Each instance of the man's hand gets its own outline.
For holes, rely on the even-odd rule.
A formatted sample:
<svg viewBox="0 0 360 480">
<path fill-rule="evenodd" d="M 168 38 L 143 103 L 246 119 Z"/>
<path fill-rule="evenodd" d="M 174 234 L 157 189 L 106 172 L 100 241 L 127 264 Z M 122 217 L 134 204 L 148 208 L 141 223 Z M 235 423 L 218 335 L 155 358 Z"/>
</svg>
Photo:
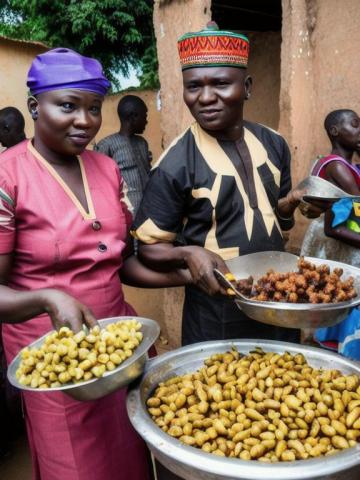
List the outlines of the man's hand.
<svg viewBox="0 0 360 480">
<path fill-rule="evenodd" d="M 289 192 L 286 196 L 280 199 L 277 206 L 276 211 L 279 216 L 284 219 L 288 219 L 292 218 L 292 216 L 295 210 L 299 205 L 304 194 L 304 190 L 300 190 L 295 188 Z"/>
<path fill-rule="evenodd" d="M 305 189 L 299 189 L 295 188 L 288 193 L 287 196 L 279 200 L 278 205 L 278 212 L 281 217 L 290 217 L 298 206 L 300 211 L 305 217 L 312 219 L 319 217 L 323 213 L 332 205 L 328 202 L 318 201 L 305 202 L 302 197 L 307 194 Z"/>
<path fill-rule="evenodd" d="M 299 205 L 299 209 L 303 216 L 307 218 L 312 219 L 317 218 L 329 208 L 329 203 L 327 202 L 309 202 L 301 201 Z"/>
<path fill-rule="evenodd" d="M 187 246 L 182 248 L 184 255 L 184 261 L 188 268 L 192 277 L 192 280 L 194 284 L 210 295 L 214 295 L 219 293 L 226 294 L 226 292 L 220 285 L 216 279 L 213 272 L 214 268 L 218 269 L 224 274 L 229 271 L 223 259 L 218 255 L 210 251 L 198 246 Z"/>
</svg>

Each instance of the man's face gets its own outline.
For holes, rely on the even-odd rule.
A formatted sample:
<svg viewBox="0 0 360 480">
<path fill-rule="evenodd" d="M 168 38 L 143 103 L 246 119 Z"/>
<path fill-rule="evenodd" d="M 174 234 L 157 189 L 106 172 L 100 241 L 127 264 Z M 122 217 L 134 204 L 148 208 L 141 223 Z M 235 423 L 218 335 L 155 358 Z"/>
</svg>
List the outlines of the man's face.
<svg viewBox="0 0 360 480">
<path fill-rule="evenodd" d="M 242 125 L 243 104 L 251 89 L 251 78 L 246 75 L 246 70 L 242 68 L 226 67 L 201 67 L 188 69 L 183 72 L 184 100 L 194 118 L 200 125 L 204 129 L 214 134 L 219 132 L 219 136 L 226 138 L 231 134 L 236 125 Z"/>
<path fill-rule="evenodd" d="M 77 155 L 81 153 L 95 136 L 101 125 L 101 110 L 103 97 L 95 93 L 73 89 L 65 89 L 46 92 L 39 95 L 36 109 L 38 117 L 35 123 L 36 134 L 49 149 L 62 154 L 71 155 Z M 32 111 L 31 104 L 29 109 Z"/>
<path fill-rule="evenodd" d="M 132 125 L 134 134 L 142 134 L 144 131 L 147 124 L 147 113 L 148 111 L 146 106 L 145 105 L 142 107 L 138 107 L 134 112 L 132 121 Z"/>
<path fill-rule="evenodd" d="M 349 112 L 345 113 L 339 125 L 337 125 L 337 138 L 340 144 L 349 149 L 360 151 L 360 119 L 355 112 Z"/>
</svg>

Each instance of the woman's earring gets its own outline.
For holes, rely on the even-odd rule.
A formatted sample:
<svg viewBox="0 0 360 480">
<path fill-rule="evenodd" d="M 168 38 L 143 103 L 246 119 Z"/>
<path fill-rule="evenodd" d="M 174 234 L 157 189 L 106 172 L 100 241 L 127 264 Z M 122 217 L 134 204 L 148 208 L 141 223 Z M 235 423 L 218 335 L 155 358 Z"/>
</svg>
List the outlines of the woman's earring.
<svg viewBox="0 0 360 480">
<path fill-rule="evenodd" d="M 246 97 L 244 98 L 249 99 L 251 95 L 248 91 L 248 93 L 246 93 Z"/>
<path fill-rule="evenodd" d="M 31 115 L 33 120 L 36 120 L 38 118 L 38 114 L 37 110 L 32 110 Z"/>
</svg>

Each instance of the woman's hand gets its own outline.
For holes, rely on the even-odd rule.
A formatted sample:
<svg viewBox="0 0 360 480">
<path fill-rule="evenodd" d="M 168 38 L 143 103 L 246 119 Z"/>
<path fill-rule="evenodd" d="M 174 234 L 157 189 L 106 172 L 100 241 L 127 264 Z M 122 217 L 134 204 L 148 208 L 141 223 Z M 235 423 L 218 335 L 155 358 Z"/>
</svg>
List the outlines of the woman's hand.
<svg viewBox="0 0 360 480">
<path fill-rule="evenodd" d="M 81 330 L 84 324 L 89 328 L 91 328 L 98 324 L 91 310 L 71 296 L 61 291 L 53 289 L 45 289 L 41 291 L 41 297 L 45 310 L 49 315 L 56 331 L 65 326 L 76 332 Z"/>
<path fill-rule="evenodd" d="M 223 259 L 218 255 L 201 247 L 195 246 L 187 246 L 182 248 L 184 256 L 184 261 L 190 272 L 193 284 L 194 284 L 210 295 L 221 293 L 226 295 L 226 291 L 222 288 L 216 279 L 213 272 L 215 267 L 223 273 L 225 273 L 229 271 Z"/>
</svg>

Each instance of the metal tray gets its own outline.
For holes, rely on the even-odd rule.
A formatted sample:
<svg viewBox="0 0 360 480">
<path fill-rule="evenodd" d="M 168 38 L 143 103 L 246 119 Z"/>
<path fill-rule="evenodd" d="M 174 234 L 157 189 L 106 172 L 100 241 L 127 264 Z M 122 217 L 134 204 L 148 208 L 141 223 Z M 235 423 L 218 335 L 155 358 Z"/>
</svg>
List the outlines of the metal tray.
<svg viewBox="0 0 360 480">
<path fill-rule="evenodd" d="M 320 197 L 313 195 L 304 195 L 302 198 L 303 202 L 308 203 L 316 202 L 317 203 L 321 202 L 329 204 L 330 203 L 334 203 L 338 201 L 342 198 L 345 198 L 346 197 L 341 197 L 341 198 L 337 197 Z M 355 198 L 360 200 L 360 197 L 354 197 L 355 200 Z"/>
<path fill-rule="evenodd" d="M 358 296 L 346 302 L 327 304 L 317 304 L 301 303 L 297 304 L 281 302 L 263 302 L 251 300 L 247 301 L 238 299 L 234 300 L 240 309 L 249 317 L 263 323 L 290 328 L 321 328 L 335 325 L 345 319 L 352 308 L 360 305 L 360 269 L 344 263 L 310 257 L 304 257 L 316 265 L 328 264 L 332 271 L 335 267 L 342 268 L 344 272 L 343 277 L 354 276 L 354 286 L 358 292 Z M 285 252 L 270 251 L 250 254 L 230 259 L 226 263 L 230 271 L 238 278 L 245 278 L 252 275 L 256 281 L 270 269 L 283 273 L 297 270 L 298 256 Z"/>
<path fill-rule="evenodd" d="M 105 373 L 103 377 L 82 382 L 77 384 L 69 383 L 60 387 L 43 389 L 33 388 L 21 385 L 16 378 L 16 372 L 19 366 L 21 359 L 21 350 L 9 365 L 7 375 L 10 383 L 19 389 L 39 393 L 60 391 L 65 393 L 78 400 L 85 401 L 98 399 L 113 392 L 122 387 L 126 386 L 137 378 L 143 371 L 148 357 L 147 352 L 159 336 L 160 332 L 160 326 L 153 320 L 141 317 L 131 316 L 122 316 L 120 317 L 113 317 L 99 320 L 98 323 L 102 328 L 112 323 L 135 319 L 142 324 L 141 332 L 143 333 L 143 340 L 135 350 L 132 356 L 119 365 L 116 369 Z M 50 332 L 30 344 L 29 347 L 37 347 L 41 346 L 45 338 Z"/>
<path fill-rule="evenodd" d="M 316 201 L 317 202 L 333 202 L 337 201 L 342 198 L 346 198 L 359 199 L 360 197 L 351 195 L 344 191 L 340 188 L 328 181 L 319 177 L 313 176 L 309 176 L 299 183 L 296 188 L 302 190 L 306 190 L 306 194 L 304 194 L 303 199 L 306 202 Z"/>
<path fill-rule="evenodd" d="M 338 369 L 345 374 L 360 374 L 360 363 L 352 362 L 338 355 L 317 348 L 276 341 L 250 340 L 233 340 L 204 342 L 177 349 L 149 361 L 141 379 L 131 385 L 127 398 L 127 408 L 129 417 L 134 427 L 147 444 L 154 455 L 165 467 L 186 480 L 328 480 L 358 480 L 360 472 L 360 443 L 355 447 L 341 452 L 336 455 L 305 460 L 272 464 L 221 457 L 206 453 L 196 448 L 184 445 L 179 441 L 163 432 L 153 421 L 147 411 L 146 400 L 160 383 L 174 376 L 196 371 L 203 365 L 203 361 L 213 354 L 227 351 L 233 347 L 237 348 L 239 352 L 247 353 L 255 347 L 260 347 L 265 351 L 282 353 L 287 351 L 293 354 L 302 353 L 312 367 Z"/>
</svg>

